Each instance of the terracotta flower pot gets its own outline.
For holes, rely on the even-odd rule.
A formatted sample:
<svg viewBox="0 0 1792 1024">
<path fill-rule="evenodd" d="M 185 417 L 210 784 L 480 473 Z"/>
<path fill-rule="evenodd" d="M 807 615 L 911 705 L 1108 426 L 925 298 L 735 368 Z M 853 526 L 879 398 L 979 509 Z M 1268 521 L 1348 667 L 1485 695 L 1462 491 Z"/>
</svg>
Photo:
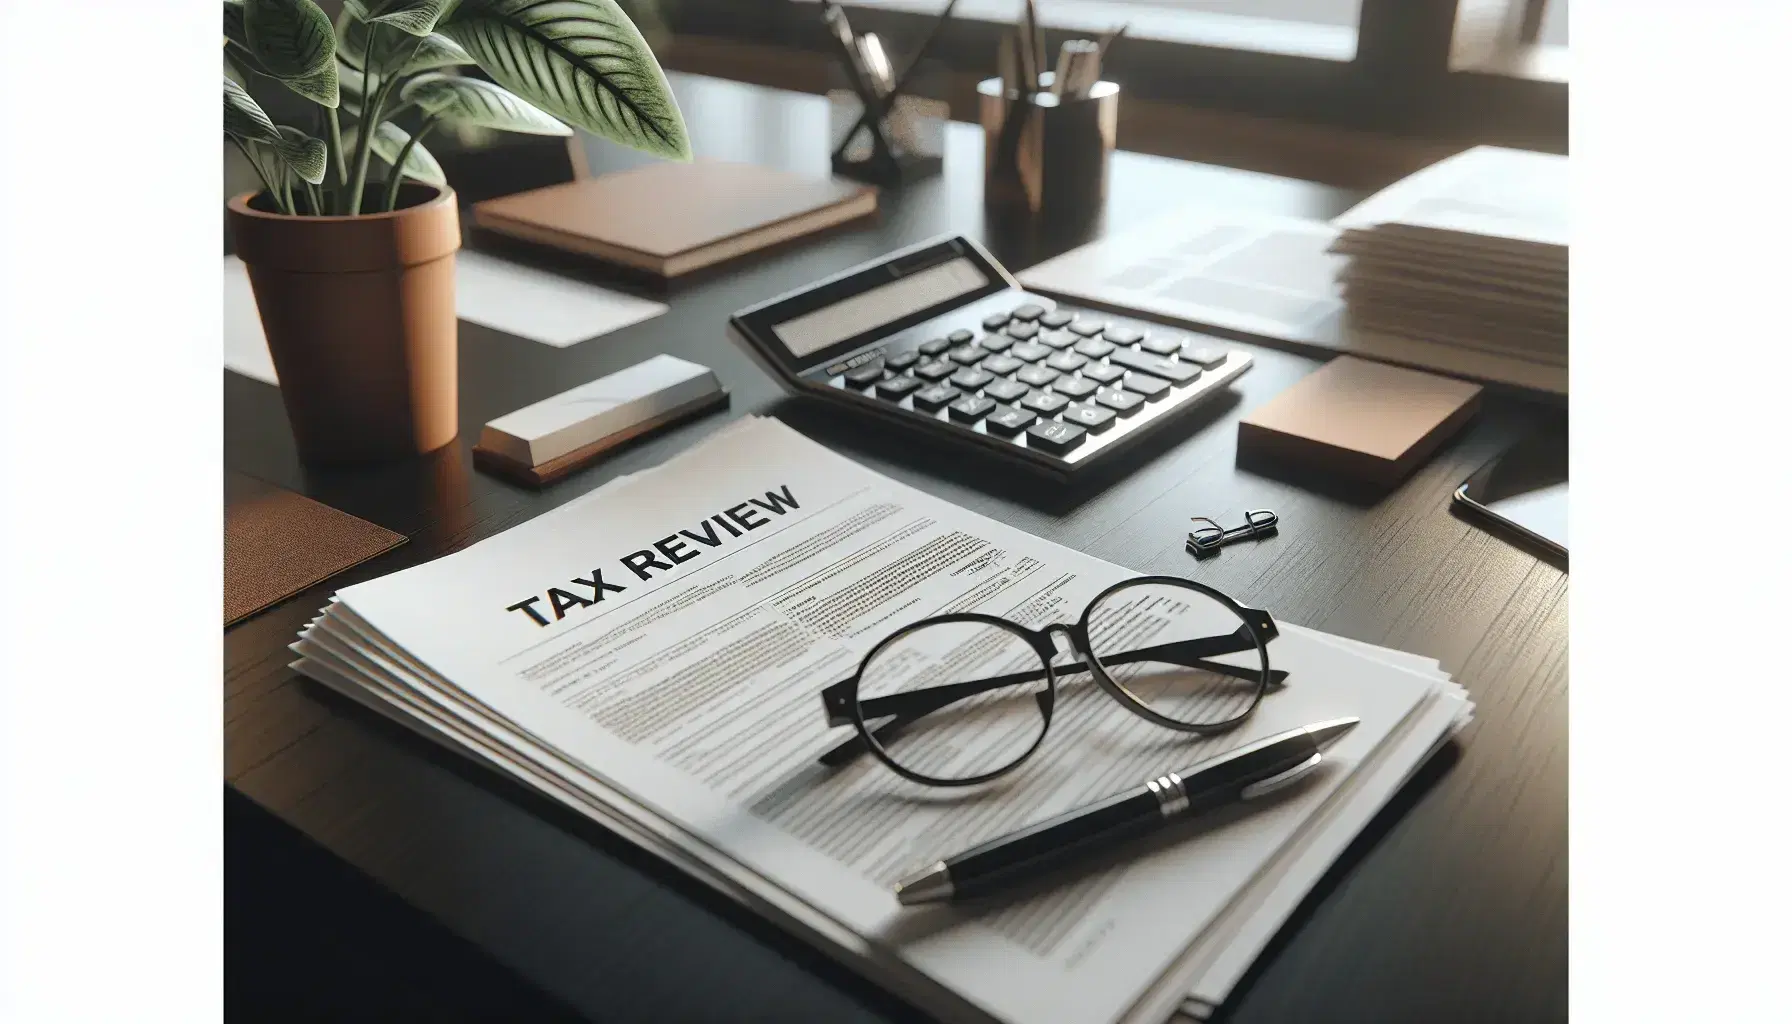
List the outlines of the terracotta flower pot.
<svg viewBox="0 0 1792 1024">
<path fill-rule="evenodd" d="M 454 259 L 461 237 L 454 193 L 447 189 L 409 183 L 401 189 L 399 210 L 356 216 L 290 216 L 271 211 L 253 192 L 229 200 L 227 217 L 237 253 L 246 266 L 300 457 L 309 464 L 362 463 L 398 459 L 432 451 L 452 441 L 458 432 L 457 333 L 454 292 Z"/>
</svg>

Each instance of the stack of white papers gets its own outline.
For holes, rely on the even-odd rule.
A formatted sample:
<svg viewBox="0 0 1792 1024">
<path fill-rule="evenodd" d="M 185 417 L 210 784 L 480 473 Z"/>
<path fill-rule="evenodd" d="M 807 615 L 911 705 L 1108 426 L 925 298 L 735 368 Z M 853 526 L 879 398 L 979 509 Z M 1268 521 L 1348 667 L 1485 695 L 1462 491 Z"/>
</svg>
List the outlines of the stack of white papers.
<svg viewBox="0 0 1792 1024">
<path fill-rule="evenodd" d="M 1349 324 L 1356 330 L 1526 362 L 1566 378 L 1569 226 L 1567 157 L 1479 146 L 1427 168 L 1374 195 L 1332 222 L 1341 231 L 1331 251 L 1350 257 L 1341 277 Z"/>
<path fill-rule="evenodd" d="M 827 725 L 818 696 L 895 628 L 945 610 L 978 610 L 1038 625 L 1075 619 L 1096 592 L 1135 573 L 985 519 L 864 469 L 770 419 L 745 418 L 659 468 L 622 479 L 469 549 L 341 592 L 295 643 L 297 670 L 541 791 L 677 864 L 943 1020 L 1106 1024 L 1205 1016 L 1218 1005 L 1318 877 L 1407 778 L 1470 717 L 1471 705 L 1435 662 L 1283 624 L 1270 657 L 1288 676 L 1244 725 L 1219 737 L 1193 738 L 1148 724 L 1092 686 L 1060 682 L 1052 732 L 1033 759 L 985 790 L 938 790 L 907 782 L 870 757 L 830 770 L 814 758 L 851 734 Z M 1276 732 L 1347 715 L 1361 723 L 1326 752 L 1330 770 L 1255 813 L 1227 818 L 1186 841 L 1144 844 L 1059 886 L 953 907 L 901 908 L 890 887 L 902 875 L 962 848 Z"/>
</svg>

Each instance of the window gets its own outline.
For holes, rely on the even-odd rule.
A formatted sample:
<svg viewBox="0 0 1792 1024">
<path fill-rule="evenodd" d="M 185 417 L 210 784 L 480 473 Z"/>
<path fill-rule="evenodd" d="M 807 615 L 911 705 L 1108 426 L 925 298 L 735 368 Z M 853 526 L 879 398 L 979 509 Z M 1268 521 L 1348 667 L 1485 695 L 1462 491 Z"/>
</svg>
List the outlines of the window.
<svg viewBox="0 0 1792 1024">
<path fill-rule="evenodd" d="M 1070 36 L 1090 37 L 1125 23 L 1127 38 L 1108 55 L 1110 75 L 1139 100 L 1252 117 L 1441 141 L 1513 145 L 1565 151 L 1567 132 L 1566 46 L 1568 0 L 1037 0 L 1050 45 Z M 674 35 L 754 43 L 771 51 L 796 47 L 831 60 L 831 44 L 819 16 L 819 0 L 660 0 Z M 963 102 L 975 104 L 970 84 L 992 72 L 999 39 L 1014 23 L 1023 0 L 959 0 L 954 20 L 937 39 L 930 58 L 953 77 Z M 896 54 L 918 44 L 946 0 L 841 0 L 859 31 L 877 31 Z M 783 71 L 769 64 L 768 78 Z"/>
<path fill-rule="evenodd" d="M 1567 82 L 1568 70 L 1568 0 L 1458 0 L 1458 9 L 1451 47 L 1450 69 L 1495 74 L 1546 81 Z"/>
</svg>

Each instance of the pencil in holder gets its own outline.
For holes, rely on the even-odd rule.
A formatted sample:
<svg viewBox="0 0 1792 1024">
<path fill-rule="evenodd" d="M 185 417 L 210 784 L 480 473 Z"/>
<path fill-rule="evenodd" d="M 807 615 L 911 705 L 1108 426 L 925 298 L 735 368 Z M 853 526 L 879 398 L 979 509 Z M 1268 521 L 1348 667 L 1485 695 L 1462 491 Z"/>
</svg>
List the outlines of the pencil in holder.
<svg viewBox="0 0 1792 1024">
<path fill-rule="evenodd" d="M 978 84 L 980 119 L 985 135 L 985 204 L 999 209 L 1070 219 L 1097 217 L 1105 205 L 1111 156 L 1115 146 L 1120 88 L 1115 82 L 1099 81 L 1083 95 L 1074 98 L 1052 94 L 1053 71 L 1040 74 L 1040 90 L 1029 96 L 1005 87 L 1001 78 L 989 78 Z"/>
</svg>

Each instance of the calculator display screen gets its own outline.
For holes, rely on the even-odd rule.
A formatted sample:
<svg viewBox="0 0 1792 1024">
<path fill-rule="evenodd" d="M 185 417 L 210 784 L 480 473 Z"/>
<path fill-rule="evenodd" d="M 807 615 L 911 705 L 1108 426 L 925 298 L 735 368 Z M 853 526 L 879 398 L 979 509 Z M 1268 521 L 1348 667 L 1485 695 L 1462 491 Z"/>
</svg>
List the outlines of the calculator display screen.
<svg viewBox="0 0 1792 1024">
<path fill-rule="evenodd" d="M 962 256 L 911 273 L 836 302 L 774 325 L 772 329 L 794 357 L 805 357 L 918 312 L 988 287 L 990 280 L 972 260 Z"/>
</svg>

